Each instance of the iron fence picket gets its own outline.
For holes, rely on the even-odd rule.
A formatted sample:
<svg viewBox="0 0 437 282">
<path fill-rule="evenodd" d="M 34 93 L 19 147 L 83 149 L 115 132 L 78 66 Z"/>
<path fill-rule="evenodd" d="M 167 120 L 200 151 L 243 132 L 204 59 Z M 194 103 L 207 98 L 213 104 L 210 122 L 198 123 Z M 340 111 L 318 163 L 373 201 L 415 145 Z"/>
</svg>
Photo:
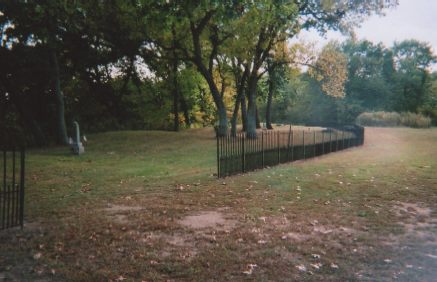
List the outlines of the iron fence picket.
<svg viewBox="0 0 437 282">
<path fill-rule="evenodd" d="M 1 210 L 3 211 L 2 214 L 2 229 L 5 229 L 6 227 L 6 200 L 7 202 L 6 195 L 6 185 L 7 177 L 6 173 L 7 167 L 7 154 L 6 150 L 3 150 L 3 180 L 2 199 L 2 205 Z"/>
<path fill-rule="evenodd" d="M 316 131 L 313 131 L 313 157 L 316 157 Z"/>
</svg>

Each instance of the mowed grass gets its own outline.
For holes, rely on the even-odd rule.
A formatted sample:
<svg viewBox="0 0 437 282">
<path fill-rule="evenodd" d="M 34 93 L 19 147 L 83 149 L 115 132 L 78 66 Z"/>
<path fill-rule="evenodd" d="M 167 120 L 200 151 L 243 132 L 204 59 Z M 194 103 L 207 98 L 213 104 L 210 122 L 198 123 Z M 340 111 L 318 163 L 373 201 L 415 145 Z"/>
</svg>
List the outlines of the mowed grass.
<svg viewBox="0 0 437 282">
<path fill-rule="evenodd" d="M 219 281 L 264 280 L 284 281 L 303 280 L 319 281 L 370 280 L 432 281 L 437 275 L 437 129 L 366 128 L 366 145 L 316 158 L 222 179 L 216 179 L 216 148 L 212 129 L 187 130 L 179 133 L 163 132 L 113 132 L 89 136 L 85 155 L 73 157 L 64 147 L 28 151 L 27 170 L 26 226 L 23 231 L 11 230 L 0 233 L 0 275 L 21 280 L 90 281 L 156 281 L 177 280 L 196 281 L 215 280 Z M 194 228 L 183 224 L 185 218 L 208 213 L 221 217 L 219 224 L 203 228 Z"/>
<path fill-rule="evenodd" d="M 65 209 L 84 204 L 90 200 L 97 205 L 101 202 L 119 196 L 163 190 L 183 179 L 192 181 L 197 178 L 210 179 L 215 171 L 215 140 L 211 129 L 186 131 L 179 133 L 152 131 L 139 131 L 112 132 L 89 136 L 90 141 L 86 145 L 86 154 L 74 157 L 66 147 L 30 151 L 27 158 L 28 194 L 28 216 L 43 215 L 54 210 Z"/>
</svg>

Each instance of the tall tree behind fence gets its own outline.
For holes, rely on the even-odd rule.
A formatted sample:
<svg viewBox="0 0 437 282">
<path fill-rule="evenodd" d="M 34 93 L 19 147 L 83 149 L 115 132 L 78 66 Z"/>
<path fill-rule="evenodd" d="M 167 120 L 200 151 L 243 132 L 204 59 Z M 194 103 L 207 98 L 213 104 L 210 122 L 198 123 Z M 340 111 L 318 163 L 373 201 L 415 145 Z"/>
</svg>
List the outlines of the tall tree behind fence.
<svg viewBox="0 0 437 282">
<path fill-rule="evenodd" d="M 240 133 L 235 136 L 228 135 L 224 137 L 217 136 L 217 157 L 218 177 L 222 177 L 242 173 L 283 163 L 310 158 L 356 146 L 362 145 L 364 141 L 364 128 L 356 125 L 339 126 L 335 126 L 323 128 L 316 128 L 312 127 L 301 130 L 295 130 L 290 126 L 288 131 L 275 130 L 261 131 L 255 139 L 246 138 L 244 133 Z"/>
<path fill-rule="evenodd" d="M 0 172 L 2 176 L 2 182 L 0 192 L 0 230 L 1 230 L 17 226 L 23 227 L 24 207 L 24 193 L 25 159 L 25 153 L 24 149 L 18 150 L 13 149 L 9 150 L 3 149 L 5 150 L 0 150 L 2 157 L 0 157 L 1 162 L 0 167 L 1 168 Z"/>
</svg>

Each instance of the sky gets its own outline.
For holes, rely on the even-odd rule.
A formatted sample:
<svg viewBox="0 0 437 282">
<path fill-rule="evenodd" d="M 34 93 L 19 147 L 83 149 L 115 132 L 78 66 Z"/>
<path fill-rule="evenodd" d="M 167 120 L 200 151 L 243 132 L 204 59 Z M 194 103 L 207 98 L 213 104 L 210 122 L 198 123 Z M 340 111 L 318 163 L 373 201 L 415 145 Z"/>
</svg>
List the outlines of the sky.
<svg viewBox="0 0 437 282">
<path fill-rule="evenodd" d="M 395 41 L 401 41 L 407 39 L 416 39 L 420 41 L 428 42 L 432 47 L 435 55 L 437 52 L 437 0 L 399 0 L 399 5 L 393 9 L 386 10 L 385 16 L 372 16 L 364 21 L 359 28 L 354 29 L 358 39 L 366 39 L 375 43 L 382 42 L 386 47 L 391 47 Z M 341 41 L 345 38 L 338 32 L 331 31 L 327 33 L 326 38 L 322 38 L 314 31 L 302 31 L 298 38 L 307 41 L 317 41 L 319 47 L 325 45 L 328 41 L 333 39 Z M 433 65 L 433 70 L 437 70 L 437 65 Z"/>
</svg>

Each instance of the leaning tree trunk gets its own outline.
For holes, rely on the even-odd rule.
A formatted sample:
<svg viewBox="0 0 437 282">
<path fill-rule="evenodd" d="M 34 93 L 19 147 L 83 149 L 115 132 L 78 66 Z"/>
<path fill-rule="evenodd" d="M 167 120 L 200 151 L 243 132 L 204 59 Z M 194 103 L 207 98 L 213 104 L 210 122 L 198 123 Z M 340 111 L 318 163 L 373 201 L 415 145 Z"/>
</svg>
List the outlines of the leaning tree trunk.
<svg viewBox="0 0 437 282">
<path fill-rule="evenodd" d="M 239 109 L 240 102 L 242 94 L 242 93 L 240 90 L 239 93 L 237 95 L 234 107 L 234 109 L 231 121 L 231 135 L 235 137 L 237 134 L 237 121 Z"/>
<path fill-rule="evenodd" d="M 243 94 L 241 98 L 241 105 L 242 123 L 242 129 L 245 133 L 247 130 L 247 111 L 246 100 L 246 96 L 243 92 Z"/>
<path fill-rule="evenodd" d="M 252 139 L 256 138 L 256 110 L 257 112 L 256 105 L 256 95 L 257 79 L 255 76 L 251 76 L 251 77 L 248 82 L 248 99 L 247 120 L 247 129 L 246 134 L 247 138 L 252 138 Z"/>
<path fill-rule="evenodd" d="M 64 98 L 63 94 L 61 90 L 60 81 L 60 72 L 58 60 L 57 56 L 55 51 L 52 51 L 53 69 L 53 73 L 54 91 L 56 99 L 56 105 L 57 115 L 56 119 L 57 139 L 58 144 L 68 144 L 68 139 L 65 120 L 65 111 Z"/>
<path fill-rule="evenodd" d="M 245 129 L 246 123 L 245 118 L 246 120 L 246 110 L 244 98 L 245 94 L 245 89 L 247 74 L 246 70 L 240 78 L 237 73 L 237 75 L 235 75 L 238 87 L 237 88 L 237 96 L 235 102 L 233 114 L 231 122 L 231 132 L 232 136 L 236 136 L 237 130 L 237 121 L 240 104 L 241 104 L 242 112 L 243 126 L 243 130 Z"/>
<path fill-rule="evenodd" d="M 228 127 L 227 122 L 227 113 L 225 105 L 218 89 L 214 81 L 212 74 L 207 69 L 200 59 L 196 59 L 196 65 L 208 84 L 210 90 L 215 104 L 217 109 L 218 121 L 217 136 L 226 136 Z"/>
<path fill-rule="evenodd" d="M 267 101 L 266 110 L 266 128 L 270 130 L 273 129 L 271 122 L 271 110 L 273 94 L 274 91 L 273 86 L 273 82 L 270 76 L 269 77 L 268 81 L 269 85 Z"/>
<path fill-rule="evenodd" d="M 227 113 L 225 105 L 221 96 L 213 80 L 212 75 L 210 78 L 209 75 L 207 81 L 215 103 L 217 110 L 218 118 L 218 122 L 217 135 L 220 136 L 226 136 L 227 134 L 228 127 L 227 122 Z"/>
<path fill-rule="evenodd" d="M 191 30 L 192 40 L 194 51 L 194 58 L 193 62 L 197 67 L 198 70 L 202 75 L 208 84 L 215 104 L 216 105 L 219 124 L 216 132 L 218 136 L 226 136 L 228 127 L 227 122 L 227 114 L 225 105 L 215 82 L 213 77 L 213 73 L 212 64 L 208 69 L 202 59 L 202 50 L 200 42 L 200 35 L 205 25 L 195 28 L 193 24 L 191 24 Z"/>
</svg>

